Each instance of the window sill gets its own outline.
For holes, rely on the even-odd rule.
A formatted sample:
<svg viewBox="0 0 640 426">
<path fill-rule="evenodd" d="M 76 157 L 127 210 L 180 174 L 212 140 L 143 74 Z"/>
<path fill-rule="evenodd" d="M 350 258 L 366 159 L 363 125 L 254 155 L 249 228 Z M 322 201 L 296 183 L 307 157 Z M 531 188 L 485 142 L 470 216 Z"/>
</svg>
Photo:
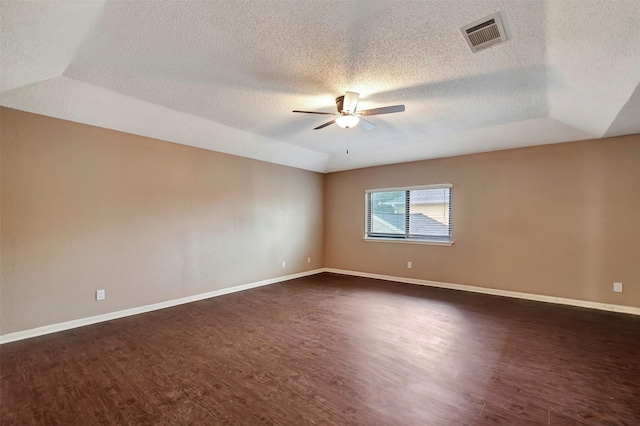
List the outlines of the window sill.
<svg viewBox="0 0 640 426">
<path fill-rule="evenodd" d="M 451 246 L 455 243 L 452 241 L 433 241 L 429 240 L 407 239 L 381 238 L 369 237 L 365 237 L 362 239 L 366 242 L 382 242 L 391 243 L 414 244 L 432 245 L 443 246 Z"/>
</svg>

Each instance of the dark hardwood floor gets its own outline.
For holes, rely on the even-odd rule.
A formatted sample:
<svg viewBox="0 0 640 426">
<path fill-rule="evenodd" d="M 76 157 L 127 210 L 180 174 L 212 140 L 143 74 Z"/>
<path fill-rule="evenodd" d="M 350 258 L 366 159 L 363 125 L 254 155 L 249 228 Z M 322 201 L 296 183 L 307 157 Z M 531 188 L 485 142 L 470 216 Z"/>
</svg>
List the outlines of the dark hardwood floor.
<svg viewBox="0 0 640 426">
<path fill-rule="evenodd" d="M 532 424 L 575 425 L 640 425 L 640 317 L 326 273 L 145 314 L 3 345 L 0 349 L 1 424 L 78 424 L 206 424 L 457 425 Z"/>
</svg>

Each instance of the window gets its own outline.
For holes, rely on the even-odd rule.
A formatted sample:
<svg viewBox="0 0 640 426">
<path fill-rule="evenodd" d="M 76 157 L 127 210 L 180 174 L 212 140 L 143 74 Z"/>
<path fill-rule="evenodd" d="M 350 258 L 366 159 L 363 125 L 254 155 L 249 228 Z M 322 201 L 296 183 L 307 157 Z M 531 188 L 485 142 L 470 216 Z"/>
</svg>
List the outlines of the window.
<svg viewBox="0 0 640 426">
<path fill-rule="evenodd" d="M 448 184 L 399 188 L 366 190 L 366 222 L 365 239 L 452 244 L 451 216 L 452 206 L 452 185 Z"/>
</svg>

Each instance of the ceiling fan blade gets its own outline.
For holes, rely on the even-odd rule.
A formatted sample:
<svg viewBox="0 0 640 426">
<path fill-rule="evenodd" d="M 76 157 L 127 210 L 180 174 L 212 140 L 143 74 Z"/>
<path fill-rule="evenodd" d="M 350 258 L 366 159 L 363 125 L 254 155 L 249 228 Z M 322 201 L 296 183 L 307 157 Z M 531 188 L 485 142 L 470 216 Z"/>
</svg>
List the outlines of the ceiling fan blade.
<svg viewBox="0 0 640 426">
<path fill-rule="evenodd" d="M 321 129 L 330 125 L 334 123 L 335 121 L 336 120 L 332 120 L 319 126 L 313 129 L 314 130 L 316 130 Z"/>
<path fill-rule="evenodd" d="M 362 129 L 366 131 L 370 131 L 374 129 L 376 126 L 372 123 L 362 118 L 360 118 L 359 122 L 359 126 L 363 128 Z"/>
<path fill-rule="evenodd" d="M 344 96 L 343 107 L 343 111 L 353 113 L 356 111 L 357 105 L 359 98 L 359 94 L 355 92 L 351 92 L 347 91 Z"/>
<path fill-rule="evenodd" d="M 329 112 L 324 112 L 310 111 L 294 110 L 291 112 L 296 113 L 303 113 L 312 114 L 331 115 L 337 115 L 337 114 Z"/>
<path fill-rule="evenodd" d="M 396 105 L 394 106 L 390 106 L 371 109 L 358 112 L 358 115 L 367 116 L 372 115 L 376 115 L 394 113 L 401 112 L 405 111 L 405 105 Z"/>
</svg>

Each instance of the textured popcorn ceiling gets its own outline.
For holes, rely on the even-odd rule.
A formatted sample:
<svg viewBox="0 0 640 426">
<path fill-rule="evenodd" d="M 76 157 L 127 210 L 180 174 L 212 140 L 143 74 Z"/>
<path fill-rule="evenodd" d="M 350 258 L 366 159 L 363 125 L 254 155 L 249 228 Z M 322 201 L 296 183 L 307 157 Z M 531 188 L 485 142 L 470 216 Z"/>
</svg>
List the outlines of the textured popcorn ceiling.
<svg viewBox="0 0 640 426">
<path fill-rule="evenodd" d="M 322 172 L 517 147 L 636 133 L 640 130 L 640 1 L 477 1 L 459 0 L 402 2 L 388 1 L 155 1 L 1 1 L 0 104 L 8 107 L 175 142 Z M 407 112 L 369 118 L 378 127 L 369 133 L 358 127 L 346 131 L 334 125 L 314 132 L 328 117 L 290 113 L 294 109 L 335 112 L 334 98 L 348 90 L 361 93 L 360 109 L 405 103 Z M 473 55 L 462 37 L 460 27 L 500 10 L 510 40 Z"/>
</svg>

